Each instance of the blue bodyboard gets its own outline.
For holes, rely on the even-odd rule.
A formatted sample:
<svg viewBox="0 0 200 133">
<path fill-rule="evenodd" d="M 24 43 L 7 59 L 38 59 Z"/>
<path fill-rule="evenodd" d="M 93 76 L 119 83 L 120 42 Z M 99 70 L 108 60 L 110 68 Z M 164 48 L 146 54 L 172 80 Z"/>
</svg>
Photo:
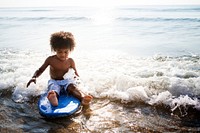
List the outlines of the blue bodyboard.
<svg viewBox="0 0 200 133">
<path fill-rule="evenodd" d="M 38 103 L 39 113 L 43 116 L 49 118 L 63 117 L 68 116 L 73 114 L 79 109 L 80 105 L 80 100 L 71 95 L 65 94 L 66 93 L 61 93 L 58 99 L 58 106 L 55 106 L 57 107 L 51 105 L 51 104 L 47 98 L 47 93 L 44 93 L 46 94 L 41 95 L 39 100 Z"/>
</svg>

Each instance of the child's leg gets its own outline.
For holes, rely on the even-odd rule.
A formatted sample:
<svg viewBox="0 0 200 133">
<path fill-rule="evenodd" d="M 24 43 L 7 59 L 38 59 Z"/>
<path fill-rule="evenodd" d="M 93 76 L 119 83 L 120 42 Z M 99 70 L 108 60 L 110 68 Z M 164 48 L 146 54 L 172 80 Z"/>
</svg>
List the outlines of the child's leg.
<svg viewBox="0 0 200 133">
<path fill-rule="evenodd" d="M 58 106 L 58 96 L 60 92 L 61 87 L 53 80 L 50 80 L 49 82 L 48 89 L 49 91 L 47 97 L 50 102 L 53 106 Z"/>
<path fill-rule="evenodd" d="M 67 88 L 68 92 L 80 100 L 83 105 L 89 105 L 90 101 L 92 100 L 92 96 L 88 95 L 82 96 L 82 93 L 72 84 L 70 84 Z"/>
<path fill-rule="evenodd" d="M 47 97 L 50 102 L 53 106 L 58 106 L 58 101 L 57 94 L 54 90 L 50 90 L 52 91 L 49 91 Z"/>
</svg>

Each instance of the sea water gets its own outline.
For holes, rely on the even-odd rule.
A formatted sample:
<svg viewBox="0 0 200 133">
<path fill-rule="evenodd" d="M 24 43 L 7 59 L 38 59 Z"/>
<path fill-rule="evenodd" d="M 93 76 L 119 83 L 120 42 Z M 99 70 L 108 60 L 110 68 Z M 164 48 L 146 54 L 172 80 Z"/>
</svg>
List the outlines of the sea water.
<svg viewBox="0 0 200 133">
<path fill-rule="evenodd" d="M 38 7 L 29 8 L 25 7 L 21 8 L 0 8 L 0 88 L 0 118 L 1 123 L 0 132 L 10 132 L 14 131 L 21 132 L 108 132 L 163 132 L 200 131 L 199 113 L 200 109 L 200 37 L 200 6 L 126 6 L 124 7 L 50 7 L 46 8 Z M 90 108 L 84 109 L 78 115 L 73 117 L 55 120 L 50 120 L 42 119 L 37 110 L 37 103 L 38 97 L 46 91 L 47 83 L 49 76 L 48 68 L 37 80 L 37 84 L 32 84 L 26 89 L 26 84 L 35 72 L 42 64 L 46 58 L 52 54 L 49 43 L 50 35 L 58 31 L 68 31 L 74 34 L 76 41 L 76 46 L 74 51 L 70 55 L 75 61 L 81 81 L 79 85 L 83 92 L 93 95 L 94 99 L 91 104 Z"/>
</svg>

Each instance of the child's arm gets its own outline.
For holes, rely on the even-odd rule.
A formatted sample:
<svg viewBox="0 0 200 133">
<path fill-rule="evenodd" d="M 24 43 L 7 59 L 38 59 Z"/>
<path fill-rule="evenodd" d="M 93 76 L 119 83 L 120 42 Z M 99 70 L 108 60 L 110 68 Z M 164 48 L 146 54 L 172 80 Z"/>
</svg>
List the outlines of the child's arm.
<svg viewBox="0 0 200 133">
<path fill-rule="evenodd" d="M 71 57 L 70 60 L 71 68 L 73 68 L 75 72 L 75 76 L 76 74 L 79 78 L 79 75 L 76 69 L 75 63 L 73 59 Z"/>
<path fill-rule="evenodd" d="M 27 84 L 27 88 L 33 81 L 36 85 L 36 78 L 40 76 L 48 66 L 49 64 L 49 58 L 47 58 L 42 66 L 37 70 L 36 70 L 34 74 Z"/>
</svg>

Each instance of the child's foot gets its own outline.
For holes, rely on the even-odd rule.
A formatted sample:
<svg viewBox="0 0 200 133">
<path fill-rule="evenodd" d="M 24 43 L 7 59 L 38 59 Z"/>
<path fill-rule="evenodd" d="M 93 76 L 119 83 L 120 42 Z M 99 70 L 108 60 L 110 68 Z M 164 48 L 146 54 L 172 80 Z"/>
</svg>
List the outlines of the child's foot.
<svg viewBox="0 0 200 133">
<path fill-rule="evenodd" d="M 93 98 L 93 97 L 89 95 L 85 95 L 87 96 L 84 96 L 81 103 L 83 104 L 81 105 L 89 105 L 89 104 Z"/>
<path fill-rule="evenodd" d="M 57 95 L 55 91 L 51 91 L 49 92 L 47 97 L 50 102 L 53 106 L 58 106 L 58 102 Z"/>
</svg>

